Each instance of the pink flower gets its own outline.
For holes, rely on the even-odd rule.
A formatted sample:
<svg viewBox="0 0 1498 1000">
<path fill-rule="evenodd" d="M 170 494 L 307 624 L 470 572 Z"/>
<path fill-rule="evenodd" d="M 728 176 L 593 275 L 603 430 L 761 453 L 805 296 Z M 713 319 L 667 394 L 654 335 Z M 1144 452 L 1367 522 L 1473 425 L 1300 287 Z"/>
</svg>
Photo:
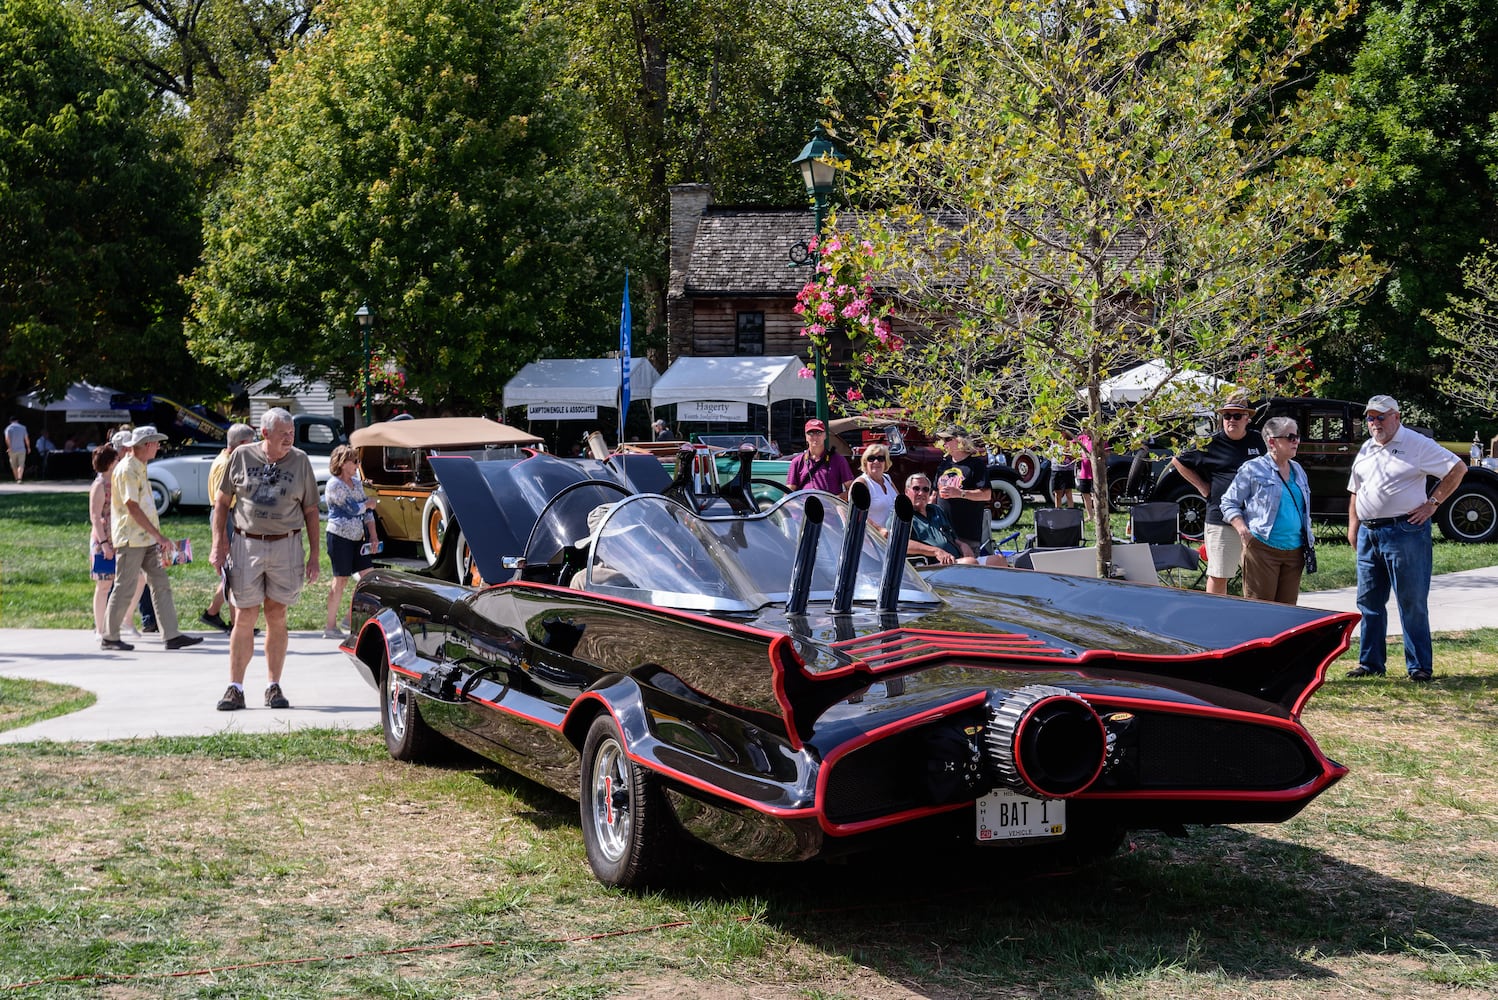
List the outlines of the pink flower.
<svg viewBox="0 0 1498 1000">
<path fill-rule="evenodd" d="M 842 249 L 840 238 L 834 237 L 827 242 L 825 249 L 825 253 L 836 253 Z"/>
<path fill-rule="evenodd" d="M 831 302 L 824 301 L 817 307 L 817 316 L 822 319 L 831 320 L 835 318 L 836 310 L 834 306 Z"/>
<path fill-rule="evenodd" d="M 863 394 L 857 389 L 850 388 L 846 393 L 846 397 L 849 402 L 855 402 L 863 399 Z"/>
<path fill-rule="evenodd" d="M 865 256 L 873 256 L 875 252 L 873 245 L 870 241 L 865 240 L 861 242 L 860 247 Z"/>
<path fill-rule="evenodd" d="M 803 367 L 798 372 L 798 378 L 808 379 L 816 377 L 814 371 L 809 367 Z"/>
<path fill-rule="evenodd" d="M 806 333 L 813 336 L 822 336 L 826 331 L 826 327 L 820 323 L 814 323 L 805 328 Z"/>
</svg>

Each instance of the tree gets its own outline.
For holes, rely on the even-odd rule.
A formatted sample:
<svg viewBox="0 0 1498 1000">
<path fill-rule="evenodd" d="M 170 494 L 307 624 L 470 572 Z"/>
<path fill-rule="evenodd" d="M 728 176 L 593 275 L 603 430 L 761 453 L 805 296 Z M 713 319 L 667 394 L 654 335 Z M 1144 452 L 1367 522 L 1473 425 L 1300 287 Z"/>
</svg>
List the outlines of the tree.
<svg viewBox="0 0 1498 1000">
<path fill-rule="evenodd" d="M 579 158 L 572 91 L 560 85 L 561 41 L 548 24 L 527 22 L 516 3 L 469 4 L 456 0 L 351 0 L 324 9 L 329 23 L 274 67 L 269 92 L 256 106 L 235 150 L 243 166 L 210 205 L 202 264 L 192 278 L 191 343 L 206 360 L 241 378 L 271 375 L 285 366 L 309 379 L 332 372 L 357 388 L 362 362 L 354 312 L 365 299 L 377 317 L 375 333 L 379 355 L 404 368 L 408 403 L 430 412 L 497 408 L 508 376 L 538 355 L 590 355 L 613 345 L 628 248 L 625 224 Z"/>
<path fill-rule="evenodd" d="M 923 336 L 898 337 L 875 321 L 857 359 L 864 406 L 897 403 L 930 424 L 954 419 L 999 444 L 1051 439 L 1073 419 L 1096 441 L 1138 441 L 1209 398 L 1179 378 L 1123 412 L 1108 407 L 1100 383 L 1146 360 L 1161 359 L 1172 374 L 1193 370 L 1226 379 L 1250 392 L 1266 392 L 1307 376 L 1303 339 L 1312 320 L 1366 292 L 1379 269 L 1355 249 L 1327 262 L 1317 256 L 1332 234 L 1338 199 L 1363 177 L 1356 164 L 1299 153 L 1303 141 L 1335 118 L 1337 102 L 1278 99 L 1301 59 L 1350 13 L 1348 3 L 1323 16 L 1288 12 L 1274 37 L 1260 43 L 1250 32 L 1250 11 L 1174 0 L 1110 7 L 1083 0 L 933 1 L 917 8 L 910 59 L 893 77 L 888 109 L 864 128 L 846 130 L 865 161 L 854 192 L 869 209 L 840 219 L 806 306 L 825 320 L 861 319 L 883 289 L 890 291 L 897 319 L 924 327 Z M 1099 509 L 1107 510 L 1105 458 L 1094 454 Z M 1100 571 L 1111 556 L 1106 530 L 1099 538 Z"/>
<path fill-rule="evenodd" d="M 1498 64 L 1489 56 L 1498 46 L 1498 6 L 1484 0 L 1365 0 L 1356 25 L 1331 46 L 1322 67 L 1347 78 L 1321 80 L 1329 96 L 1342 95 L 1343 112 L 1313 144 L 1314 149 L 1354 152 L 1366 158 L 1370 177 L 1346 198 L 1341 237 L 1344 246 L 1363 246 L 1390 266 L 1371 297 L 1337 317 L 1315 348 L 1319 361 L 1334 374 L 1333 390 L 1351 399 L 1386 390 L 1439 416 L 1444 412 L 1433 384 L 1445 371 L 1432 349 L 1440 340 L 1428 317 L 1443 308 L 1450 295 L 1461 292 L 1461 261 L 1476 250 L 1481 240 L 1498 238 Z"/>
<path fill-rule="evenodd" d="M 124 68 L 125 44 L 111 25 L 85 17 L 58 0 L 8 0 L 0 10 L 0 306 L 0 394 L 6 397 L 39 384 L 55 396 L 80 377 L 142 389 L 168 385 L 175 391 L 192 391 L 195 371 L 182 337 L 179 277 L 191 266 L 197 247 L 192 186 L 172 128 L 139 80 Z"/>
<path fill-rule="evenodd" d="M 253 100 L 267 89 L 271 67 L 312 27 L 313 0 L 111 0 L 103 5 L 124 28 L 130 43 L 130 61 L 158 98 L 172 98 L 188 111 L 182 118 L 188 153 L 197 167 L 202 188 L 209 189 L 232 164 L 230 149 L 236 130 Z"/>
<path fill-rule="evenodd" d="M 1465 298 L 1452 293 L 1444 310 L 1427 312 L 1426 317 L 1442 339 L 1436 348 L 1437 353 L 1450 361 L 1450 368 L 1436 379 L 1438 388 L 1452 399 L 1489 417 L 1498 411 L 1498 382 L 1492 375 L 1498 371 L 1498 249 L 1485 241 L 1479 250 L 1462 261 L 1461 272 Z"/>
<path fill-rule="evenodd" d="M 663 323 L 669 232 L 668 185 L 685 182 L 709 182 L 721 202 L 803 203 L 806 195 L 789 164 L 823 114 L 822 99 L 835 98 L 854 115 L 874 110 L 885 71 L 893 64 L 897 39 L 862 0 L 688 0 L 543 0 L 537 6 L 564 24 L 571 38 L 569 77 L 590 102 L 587 131 L 601 174 L 628 209 L 642 244 L 650 248 L 650 266 L 641 276 L 643 326 Z"/>
</svg>

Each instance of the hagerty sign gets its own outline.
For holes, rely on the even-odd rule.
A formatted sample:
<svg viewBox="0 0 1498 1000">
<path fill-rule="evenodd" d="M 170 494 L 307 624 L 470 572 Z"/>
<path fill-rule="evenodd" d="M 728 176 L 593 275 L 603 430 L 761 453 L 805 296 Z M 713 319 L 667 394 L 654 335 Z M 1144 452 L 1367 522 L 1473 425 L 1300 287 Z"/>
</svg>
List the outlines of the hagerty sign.
<svg viewBox="0 0 1498 1000">
<path fill-rule="evenodd" d="M 746 422 L 748 418 L 747 403 L 741 402 L 713 401 L 689 401 L 678 404 L 677 419 L 684 421 L 701 421 Z"/>
</svg>

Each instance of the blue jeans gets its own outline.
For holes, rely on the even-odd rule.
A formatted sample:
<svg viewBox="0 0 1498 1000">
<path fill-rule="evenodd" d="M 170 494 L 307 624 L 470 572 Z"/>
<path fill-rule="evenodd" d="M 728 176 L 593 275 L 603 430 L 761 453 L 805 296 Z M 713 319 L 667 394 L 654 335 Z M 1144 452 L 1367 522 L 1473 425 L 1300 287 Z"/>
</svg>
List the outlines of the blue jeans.
<svg viewBox="0 0 1498 1000">
<path fill-rule="evenodd" d="M 1401 618 L 1406 669 L 1411 675 L 1418 671 L 1433 672 L 1433 656 L 1428 607 L 1433 557 L 1431 525 L 1429 521 L 1417 526 L 1402 522 L 1374 529 L 1361 525 L 1357 537 L 1357 606 L 1362 616 L 1359 656 L 1359 665 L 1382 675 L 1386 668 L 1387 605 L 1392 585 Z"/>
</svg>

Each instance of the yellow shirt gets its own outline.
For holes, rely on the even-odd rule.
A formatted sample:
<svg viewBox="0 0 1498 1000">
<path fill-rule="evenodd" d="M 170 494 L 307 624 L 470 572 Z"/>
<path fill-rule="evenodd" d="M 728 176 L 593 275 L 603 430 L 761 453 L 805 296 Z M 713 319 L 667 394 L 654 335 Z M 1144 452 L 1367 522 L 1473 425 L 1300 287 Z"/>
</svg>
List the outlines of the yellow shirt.
<svg viewBox="0 0 1498 1000">
<path fill-rule="evenodd" d="M 159 526 L 153 498 L 150 490 L 146 465 L 131 454 L 116 464 L 112 474 L 111 511 L 111 532 L 113 545 L 117 548 L 130 547 L 149 547 L 157 544 L 155 536 L 139 524 L 126 507 L 126 502 L 134 499 L 153 526 Z"/>
<path fill-rule="evenodd" d="M 211 507 L 216 504 L 217 496 L 227 468 L 230 452 L 226 447 L 215 458 L 210 467 L 208 475 L 208 501 Z M 231 494 L 230 500 L 231 508 L 235 497 Z"/>
</svg>

